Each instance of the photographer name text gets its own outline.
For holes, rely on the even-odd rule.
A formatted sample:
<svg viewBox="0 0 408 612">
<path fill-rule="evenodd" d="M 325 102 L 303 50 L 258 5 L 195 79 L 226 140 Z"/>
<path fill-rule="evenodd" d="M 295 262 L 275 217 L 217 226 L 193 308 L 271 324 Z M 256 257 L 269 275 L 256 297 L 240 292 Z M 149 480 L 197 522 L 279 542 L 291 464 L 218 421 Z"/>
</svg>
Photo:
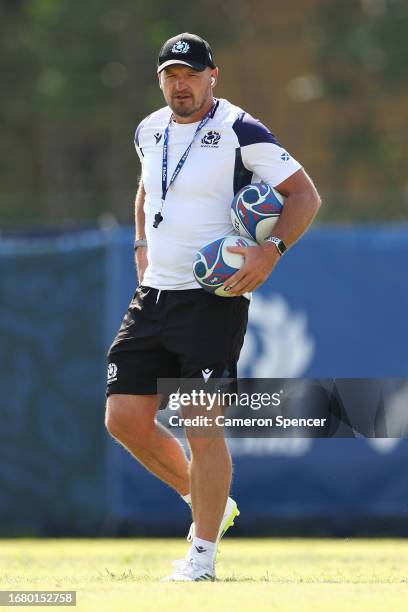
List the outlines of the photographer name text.
<svg viewBox="0 0 408 612">
<path fill-rule="evenodd" d="M 214 417 L 199 415 L 189 418 L 175 414 L 170 416 L 168 424 L 172 427 L 255 427 L 280 428 L 284 429 L 291 428 L 307 428 L 326 427 L 327 418 L 290 418 L 279 415 L 273 418 L 250 417 L 240 418 L 230 418 L 223 415 L 218 415 Z"/>
</svg>

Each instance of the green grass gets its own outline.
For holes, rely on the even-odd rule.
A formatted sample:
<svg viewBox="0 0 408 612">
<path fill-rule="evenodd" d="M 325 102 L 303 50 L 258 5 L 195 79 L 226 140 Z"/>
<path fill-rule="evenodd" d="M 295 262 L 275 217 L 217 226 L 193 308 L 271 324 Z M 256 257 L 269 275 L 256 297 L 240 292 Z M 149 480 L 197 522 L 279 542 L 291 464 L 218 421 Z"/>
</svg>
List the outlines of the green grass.
<svg viewBox="0 0 408 612">
<path fill-rule="evenodd" d="M 190 610 L 227 612 L 245 610 L 256 612 L 274 610 L 281 612 L 327 612 L 348 611 L 369 612 L 389 610 L 396 612 L 408 609 L 408 542 L 401 540 L 282 540 L 273 539 L 241 540 L 226 538 L 222 543 L 217 565 L 218 582 L 214 583 L 168 584 L 158 582 L 162 576 L 170 573 L 172 560 L 184 556 L 188 545 L 184 540 L 0 540 L 0 590 L 56 589 L 77 590 L 77 610 L 103 612 Z"/>
</svg>

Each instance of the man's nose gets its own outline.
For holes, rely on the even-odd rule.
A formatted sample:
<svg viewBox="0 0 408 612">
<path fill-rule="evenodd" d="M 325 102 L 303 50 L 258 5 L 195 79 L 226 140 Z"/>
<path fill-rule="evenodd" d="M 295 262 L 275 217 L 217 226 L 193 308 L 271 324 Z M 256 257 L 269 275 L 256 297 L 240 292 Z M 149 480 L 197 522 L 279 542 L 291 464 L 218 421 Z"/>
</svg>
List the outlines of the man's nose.
<svg viewBox="0 0 408 612">
<path fill-rule="evenodd" d="M 185 89 L 186 83 L 185 85 L 185 81 L 183 77 L 178 77 L 176 80 L 176 88 L 177 90 L 181 90 Z"/>
</svg>

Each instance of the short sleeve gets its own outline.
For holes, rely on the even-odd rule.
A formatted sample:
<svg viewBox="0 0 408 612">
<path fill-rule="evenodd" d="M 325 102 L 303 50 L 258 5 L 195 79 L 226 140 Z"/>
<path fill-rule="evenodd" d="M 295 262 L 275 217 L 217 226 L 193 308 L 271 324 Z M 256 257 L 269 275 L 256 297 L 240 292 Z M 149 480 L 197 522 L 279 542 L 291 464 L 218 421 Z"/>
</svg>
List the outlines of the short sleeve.
<svg viewBox="0 0 408 612">
<path fill-rule="evenodd" d="M 301 168 L 301 166 L 282 146 L 271 131 L 258 120 L 244 112 L 237 119 L 233 124 L 233 128 L 237 136 L 241 153 L 242 162 L 247 169 L 255 174 L 262 180 L 274 187 L 278 185 Z"/>
<path fill-rule="evenodd" d="M 140 146 L 140 133 L 143 127 L 143 122 L 141 122 L 136 129 L 134 137 L 134 143 L 136 151 L 140 160 L 140 162 L 143 166 L 143 157 L 144 157 L 142 148 Z"/>
</svg>

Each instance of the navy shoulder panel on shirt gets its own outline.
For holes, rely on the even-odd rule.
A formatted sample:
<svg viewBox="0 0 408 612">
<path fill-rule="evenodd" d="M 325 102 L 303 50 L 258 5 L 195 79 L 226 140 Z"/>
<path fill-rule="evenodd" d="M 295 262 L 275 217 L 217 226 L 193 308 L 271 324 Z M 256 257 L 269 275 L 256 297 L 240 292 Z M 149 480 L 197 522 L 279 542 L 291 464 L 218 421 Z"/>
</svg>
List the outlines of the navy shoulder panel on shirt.
<svg viewBox="0 0 408 612">
<path fill-rule="evenodd" d="M 271 143 L 281 147 L 282 146 L 268 128 L 262 124 L 259 120 L 255 119 L 247 113 L 243 112 L 238 117 L 233 124 L 232 127 L 237 136 L 240 146 L 245 146 L 258 143 Z"/>
</svg>

